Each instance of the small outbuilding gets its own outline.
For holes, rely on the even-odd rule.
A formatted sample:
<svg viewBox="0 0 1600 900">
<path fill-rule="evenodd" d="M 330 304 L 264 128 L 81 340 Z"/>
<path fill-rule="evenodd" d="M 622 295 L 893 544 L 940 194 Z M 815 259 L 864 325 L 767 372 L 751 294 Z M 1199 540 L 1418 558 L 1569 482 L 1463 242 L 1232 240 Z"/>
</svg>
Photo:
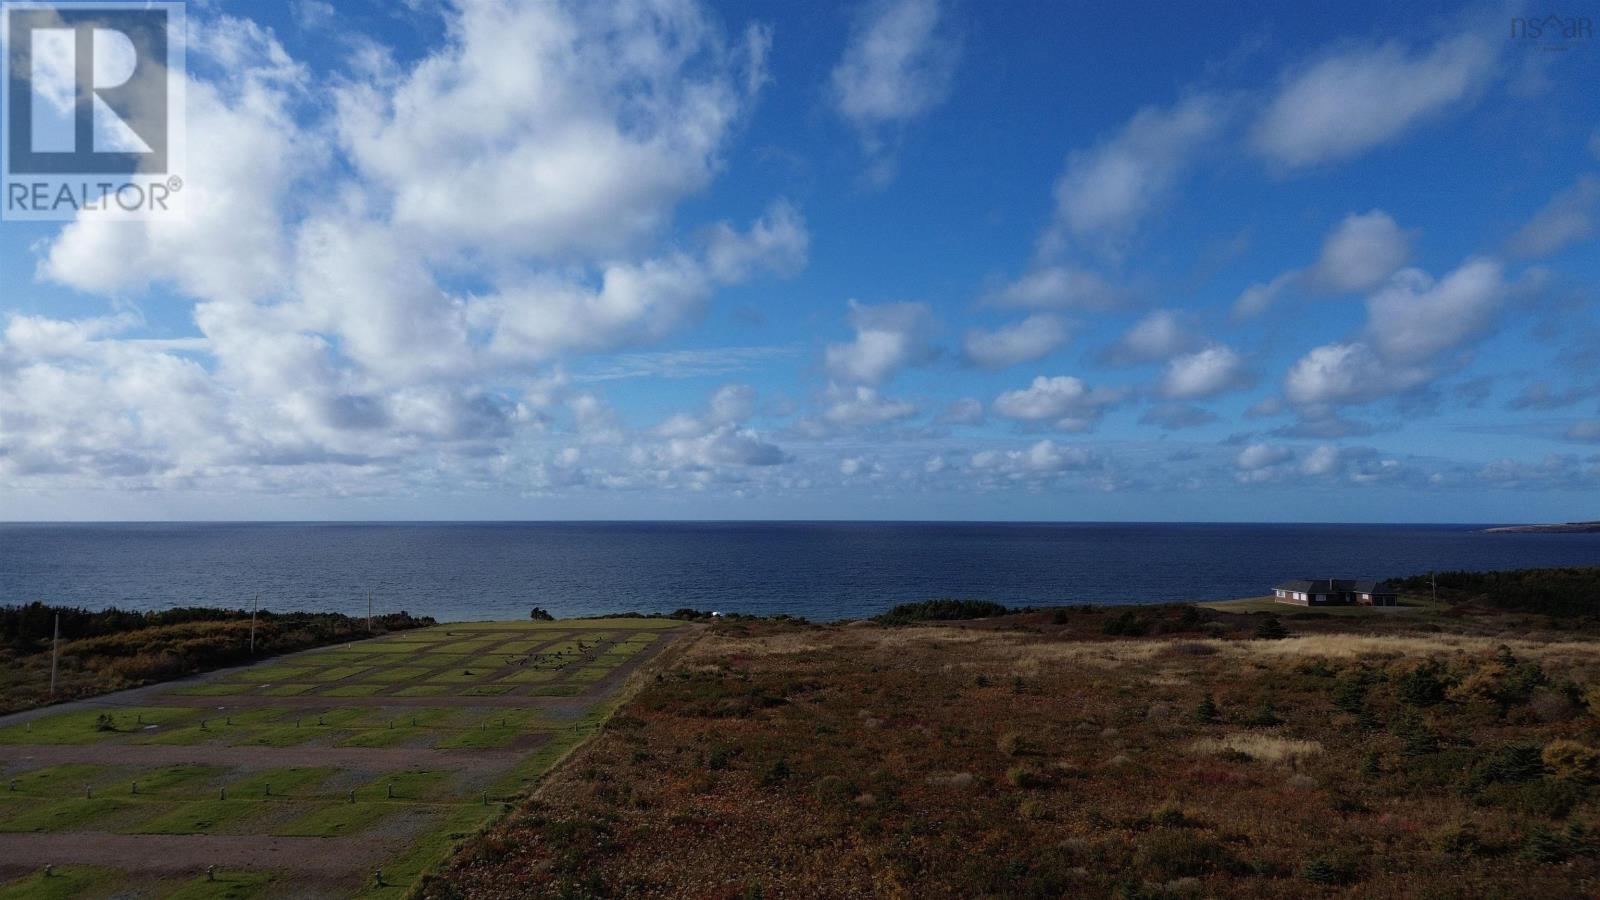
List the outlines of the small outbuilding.
<svg viewBox="0 0 1600 900">
<path fill-rule="evenodd" d="M 1283 582 L 1272 591 L 1276 602 L 1303 606 L 1344 605 L 1395 606 L 1398 602 L 1398 593 L 1383 583 L 1372 580 L 1323 579 L 1300 579 Z"/>
</svg>

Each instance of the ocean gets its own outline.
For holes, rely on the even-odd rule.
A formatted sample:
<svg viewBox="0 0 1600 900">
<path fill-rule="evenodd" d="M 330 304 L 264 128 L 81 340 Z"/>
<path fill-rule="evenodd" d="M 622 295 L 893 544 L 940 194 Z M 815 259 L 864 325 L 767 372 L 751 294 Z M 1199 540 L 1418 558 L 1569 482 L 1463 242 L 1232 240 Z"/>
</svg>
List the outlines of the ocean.
<svg viewBox="0 0 1600 900">
<path fill-rule="evenodd" d="M 873 615 L 897 603 L 940 597 L 986 598 L 1010 604 L 1135 603 L 1258 596 L 1283 579 L 1301 577 L 1387 577 L 1435 571 L 1600 564 L 1600 534 L 1488 534 L 1470 525 L 1044 524 L 675 522 L 671 523 L 315 524 L 0 524 L 0 605 L 36 600 L 94 608 L 158 609 L 184 605 L 218 605 L 279 610 L 331 610 L 365 614 L 369 594 L 378 612 L 403 610 L 448 621 L 523 618 L 534 605 L 565 617 L 623 611 L 666 612 L 682 607 L 755 614 L 789 614 L 824 621 Z"/>
</svg>

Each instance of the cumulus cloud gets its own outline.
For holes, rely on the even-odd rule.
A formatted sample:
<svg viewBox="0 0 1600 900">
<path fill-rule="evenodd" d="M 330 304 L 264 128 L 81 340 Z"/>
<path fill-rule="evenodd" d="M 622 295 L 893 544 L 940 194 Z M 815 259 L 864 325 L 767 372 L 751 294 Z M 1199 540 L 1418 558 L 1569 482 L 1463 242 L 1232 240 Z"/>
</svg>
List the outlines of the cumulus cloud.
<svg viewBox="0 0 1600 900">
<path fill-rule="evenodd" d="M 1102 465 L 1096 452 L 1080 446 L 1062 445 L 1052 440 L 1041 440 L 1024 450 L 987 450 L 976 453 L 970 458 L 970 467 L 981 472 L 990 472 L 1009 477 L 1030 477 L 1090 469 Z"/>
<path fill-rule="evenodd" d="M 964 352 L 968 361 L 983 368 L 1000 369 L 1040 359 L 1052 353 L 1065 344 L 1071 333 L 1066 321 L 1059 317 L 1047 314 L 1036 314 L 1018 322 L 990 331 L 976 329 L 968 331 L 963 342 Z"/>
<path fill-rule="evenodd" d="M 1232 308 L 1232 316 L 1236 321 L 1250 319 L 1262 314 L 1275 304 L 1280 296 L 1297 282 L 1302 274 L 1300 270 L 1292 270 L 1276 277 L 1269 282 L 1253 284 L 1240 294 Z"/>
<path fill-rule="evenodd" d="M 1318 260 L 1306 273 L 1306 284 L 1313 289 L 1329 293 L 1360 293 L 1376 288 L 1408 261 L 1411 255 L 1410 236 L 1383 210 L 1373 210 L 1366 214 L 1350 214 L 1326 237 Z"/>
<path fill-rule="evenodd" d="M 558 257 L 607 255 L 628 249 L 663 226 L 678 201 L 708 184 L 719 168 L 724 141 L 749 104 L 752 69 L 763 64 L 758 42 L 729 43 L 695 3 L 683 1 L 622 6 L 490 0 L 454 6 L 446 46 L 404 71 L 345 85 L 336 93 L 338 134 L 348 157 L 368 181 L 386 191 L 394 224 L 421 233 L 438 253 L 461 248 Z"/>
<path fill-rule="evenodd" d="M 1297 287 L 1321 293 L 1338 294 L 1366 292 L 1379 286 L 1404 265 L 1411 255 L 1410 237 L 1385 211 L 1373 210 L 1364 214 L 1351 214 L 1334 227 L 1325 238 L 1318 258 L 1309 268 L 1286 271 L 1268 282 L 1254 284 L 1241 294 L 1234 303 L 1232 313 L 1235 320 L 1245 320 L 1261 315 L 1287 290 Z"/>
<path fill-rule="evenodd" d="M 933 326 L 933 316 L 925 303 L 901 303 L 868 305 L 852 300 L 849 304 L 849 322 L 857 333 L 850 343 L 832 344 L 825 348 L 824 359 L 826 370 L 836 381 L 849 384 L 882 385 L 905 367 L 929 361 L 933 352 L 928 342 Z"/>
<path fill-rule="evenodd" d="M 1244 360 L 1237 352 L 1226 346 L 1216 345 L 1199 351 L 1176 357 L 1169 362 L 1159 388 L 1160 393 L 1169 399 L 1190 400 L 1205 398 L 1247 387 L 1254 383 L 1254 376 L 1248 369 Z"/>
<path fill-rule="evenodd" d="M 1166 360 L 1194 349 L 1201 343 L 1201 339 L 1184 324 L 1178 313 L 1168 310 L 1157 310 L 1146 315 L 1129 328 L 1102 356 L 1103 361 L 1113 365 L 1135 365 Z"/>
<path fill-rule="evenodd" d="M 844 55 L 830 76 L 835 109 L 858 130 L 870 162 L 869 180 L 880 185 L 892 179 L 895 167 L 892 145 L 896 139 L 896 129 L 927 114 L 946 98 L 958 58 L 958 45 L 949 32 L 948 15 L 940 0 L 875 0 L 867 5 L 853 28 Z"/>
<path fill-rule="evenodd" d="M 1124 294 L 1099 274 L 1086 269 L 1065 265 L 1053 265 L 1038 268 L 1011 282 L 1002 285 L 987 293 L 985 303 L 996 306 L 1029 309 L 1111 309 L 1124 303 Z"/>
<path fill-rule="evenodd" d="M 1274 165 L 1287 169 L 1300 169 L 1348 159 L 1394 139 L 1417 124 L 1472 102 L 1497 70 L 1498 52 L 1489 39 L 1474 32 L 1442 38 L 1425 49 L 1412 50 L 1397 42 L 1338 50 L 1286 76 L 1251 129 L 1250 141 L 1255 150 Z"/>
<path fill-rule="evenodd" d="M 1419 387 L 1431 378 L 1431 371 L 1421 367 L 1402 364 L 1396 365 L 1381 357 L 1367 343 L 1331 343 L 1315 348 L 1291 366 L 1283 382 L 1286 399 L 1299 406 L 1313 407 L 1360 403 Z"/>
<path fill-rule="evenodd" d="M 1107 409 L 1121 400 L 1124 392 L 1105 388 L 1090 388 L 1080 379 L 1070 376 L 1045 377 L 1039 375 L 1027 388 L 1003 392 L 991 406 L 998 415 L 1020 422 L 1046 424 L 1059 430 L 1077 432 L 1091 429 Z"/>
<path fill-rule="evenodd" d="M 1507 248 L 1512 255 L 1523 258 L 1532 258 L 1548 256 L 1588 238 L 1594 233 L 1596 208 L 1600 205 L 1600 179 L 1589 174 L 1581 177 L 1571 186 L 1559 192 L 1527 221 L 1508 241 Z"/>
<path fill-rule="evenodd" d="M 920 411 L 916 405 L 908 402 L 895 400 L 882 396 L 872 387 L 858 386 L 835 399 L 824 412 L 825 420 L 834 425 L 849 427 L 866 427 L 882 425 L 906 419 L 916 415 Z"/>
<path fill-rule="evenodd" d="M 1318 346 L 1291 366 L 1284 380 L 1285 397 L 1305 411 L 1326 413 L 1327 407 L 1368 402 L 1382 397 L 1410 392 L 1430 382 L 1436 373 L 1432 365 L 1435 358 L 1480 336 L 1488 329 L 1508 293 L 1501 265 L 1492 259 L 1471 259 L 1438 281 L 1418 269 L 1404 269 L 1367 299 L 1368 320 L 1364 339 Z"/>
<path fill-rule="evenodd" d="M 1507 292 L 1502 266 L 1492 259 L 1470 260 L 1438 281 L 1417 269 L 1406 270 L 1368 299 L 1369 329 L 1374 344 L 1381 353 L 1393 360 L 1426 360 L 1483 332 L 1492 321 Z"/>
<path fill-rule="evenodd" d="M 155 284 L 194 304 L 195 337 L 159 343 L 89 322 L 21 323 L 0 351 L 6 390 L 25 383 L 41 398 L 69 388 L 82 394 L 51 409 L 2 398 L 5 471 L 118 477 L 153 484 L 201 486 L 223 478 L 244 489 L 298 483 L 297 491 L 411 490 L 405 481 L 448 477 L 463 485 L 525 479 L 529 485 L 636 484 L 653 477 L 619 458 L 631 435 L 597 394 L 566 395 L 561 363 L 576 354 L 656 342 L 697 317 L 718 289 L 765 274 L 791 275 L 806 262 L 809 236 L 799 212 L 781 200 L 745 229 L 718 222 L 676 241 L 667 231 L 678 203 L 716 176 L 725 145 L 764 79 L 765 32 L 758 28 L 731 40 L 690 0 L 609 8 L 574 3 L 485 1 L 440 9 L 448 24 L 442 47 L 402 66 L 374 44 L 353 64 L 361 76 L 318 86 L 265 27 L 226 16 L 193 16 L 189 96 L 189 140 L 206 147 L 185 172 L 188 217 L 134 223 L 74 221 L 44 245 L 39 276 L 87 292 L 131 295 Z M 711 465 L 752 466 L 780 457 L 739 422 L 740 397 L 727 393 L 688 426 L 680 419 L 645 451 L 669 474 Z M 612 472 L 550 443 L 550 422 L 566 417 L 578 442 L 611 454 Z M 58 445 L 53 415 L 69 414 L 83 433 L 78 450 Z M 41 465 L 46 437 L 66 469 Z M 61 355 L 71 331 L 78 357 Z"/>
<path fill-rule="evenodd" d="M 789 204 L 779 202 L 741 235 L 725 224 L 716 227 L 702 256 L 679 252 L 635 262 L 615 262 L 604 267 L 595 281 L 549 272 L 522 276 L 496 292 L 470 299 L 466 311 L 470 324 L 493 332 L 488 351 L 497 357 L 510 360 L 547 360 L 572 352 L 590 352 L 651 343 L 663 338 L 698 315 L 717 288 L 743 280 L 759 269 L 779 274 L 792 272 L 804 262 L 809 240 L 802 220 Z"/>
<path fill-rule="evenodd" d="M 1055 185 L 1056 219 L 1045 245 L 1058 246 L 1074 240 L 1103 251 L 1116 251 L 1147 215 L 1164 202 L 1200 150 L 1219 134 L 1226 120 L 1226 103 L 1211 95 L 1196 95 L 1168 107 L 1146 107 L 1134 115 L 1124 128 L 1091 150 L 1072 153 Z"/>
</svg>

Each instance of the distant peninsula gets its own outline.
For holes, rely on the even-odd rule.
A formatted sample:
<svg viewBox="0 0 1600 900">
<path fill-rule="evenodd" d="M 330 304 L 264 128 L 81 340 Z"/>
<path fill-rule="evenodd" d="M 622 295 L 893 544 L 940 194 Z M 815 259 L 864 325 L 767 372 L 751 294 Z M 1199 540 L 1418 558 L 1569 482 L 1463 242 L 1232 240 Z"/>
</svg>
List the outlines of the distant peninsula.
<svg viewBox="0 0 1600 900">
<path fill-rule="evenodd" d="M 1505 526 L 1484 529 L 1488 533 L 1600 533 L 1600 521 Z"/>
</svg>

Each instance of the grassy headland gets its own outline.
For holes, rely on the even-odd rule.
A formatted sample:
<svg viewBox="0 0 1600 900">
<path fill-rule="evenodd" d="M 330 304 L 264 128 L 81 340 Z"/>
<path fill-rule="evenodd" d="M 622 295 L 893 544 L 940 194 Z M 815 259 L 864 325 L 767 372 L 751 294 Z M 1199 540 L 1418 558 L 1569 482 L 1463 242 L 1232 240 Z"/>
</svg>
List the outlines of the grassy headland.
<svg viewBox="0 0 1600 900">
<path fill-rule="evenodd" d="M 1364 896 L 1594 896 L 1600 880 L 1600 648 L 1592 622 L 1461 606 L 1449 614 L 1340 616 L 1283 606 L 1276 615 L 1171 607 L 1074 608 L 925 624 L 721 622 L 708 630 L 508 820 L 467 844 L 446 873 L 423 888 L 426 897 L 689 896 L 971 897 L 1156 896 L 1302 897 L 1354 892 Z"/>
</svg>

